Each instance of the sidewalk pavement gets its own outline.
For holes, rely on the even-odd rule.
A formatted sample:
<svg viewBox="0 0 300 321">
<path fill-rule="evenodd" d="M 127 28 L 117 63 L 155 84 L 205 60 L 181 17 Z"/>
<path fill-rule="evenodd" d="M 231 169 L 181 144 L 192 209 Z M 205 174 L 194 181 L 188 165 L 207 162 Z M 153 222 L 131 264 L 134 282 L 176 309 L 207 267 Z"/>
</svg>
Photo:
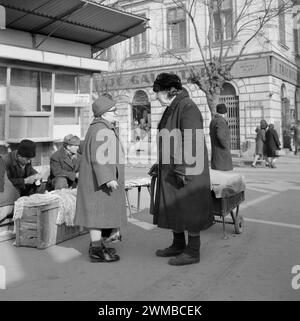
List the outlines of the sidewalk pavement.
<svg viewBox="0 0 300 321">
<path fill-rule="evenodd" d="M 294 153 L 290 152 L 292 153 L 287 153 L 286 155 L 278 157 L 278 158 L 276 161 L 277 164 L 297 164 L 297 162 L 300 166 L 300 155 L 294 155 Z M 251 165 L 253 161 L 253 157 L 249 156 L 244 156 L 240 157 L 236 155 L 232 155 L 233 162 L 233 166 L 236 167 L 246 167 L 251 166 Z M 260 160 L 259 160 L 258 163 L 258 167 L 261 162 Z"/>
</svg>

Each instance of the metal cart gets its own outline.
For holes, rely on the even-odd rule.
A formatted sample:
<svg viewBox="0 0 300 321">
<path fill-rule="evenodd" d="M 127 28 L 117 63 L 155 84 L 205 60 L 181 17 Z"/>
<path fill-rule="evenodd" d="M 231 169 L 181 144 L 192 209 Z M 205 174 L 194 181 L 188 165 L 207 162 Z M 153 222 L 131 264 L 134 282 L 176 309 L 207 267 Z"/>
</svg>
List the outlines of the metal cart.
<svg viewBox="0 0 300 321">
<path fill-rule="evenodd" d="M 243 217 L 239 213 L 239 207 L 241 203 L 245 200 L 245 191 L 239 192 L 231 196 L 224 198 L 216 198 L 213 190 L 212 192 L 212 210 L 214 217 L 214 222 L 219 222 L 223 224 L 223 233 L 224 239 L 228 238 L 225 231 L 225 224 L 233 224 L 235 233 L 238 234 L 242 233 L 244 225 L 244 221 Z M 233 221 L 225 221 L 225 217 L 230 214 Z M 222 219 L 216 219 L 216 217 Z"/>
</svg>

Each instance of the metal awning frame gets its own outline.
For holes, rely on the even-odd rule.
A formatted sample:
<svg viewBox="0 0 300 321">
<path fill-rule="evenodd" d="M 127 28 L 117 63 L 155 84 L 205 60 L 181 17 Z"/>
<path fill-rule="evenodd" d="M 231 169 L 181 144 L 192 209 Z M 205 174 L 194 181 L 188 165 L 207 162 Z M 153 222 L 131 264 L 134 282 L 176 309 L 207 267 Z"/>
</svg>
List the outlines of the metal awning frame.
<svg viewBox="0 0 300 321">
<path fill-rule="evenodd" d="M 56 22 L 61 22 L 58 26 L 46 35 L 44 35 L 44 39 L 34 46 L 36 49 L 50 37 L 54 32 L 58 30 L 60 26 L 64 23 L 84 28 L 106 33 L 109 35 L 107 38 L 103 39 L 91 44 L 92 47 L 97 47 L 101 42 L 109 40 L 115 36 L 119 36 L 124 38 L 124 40 L 131 38 L 130 36 L 123 34 L 131 29 L 132 29 L 137 27 L 142 24 L 146 24 L 149 19 L 143 18 L 145 20 L 138 23 L 120 31 L 121 32 L 116 32 L 105 29 L 87 25 L 82 23 L 72 21 L 65 20 L 68 18 L 74 13 L 80 9 L 88 4 L 91 4 L 97 6 L 121 13 L 125 15 L 141 18 L 135 15 L 112 8 L 104 6 L 93 1 L 87 0 L 80 0 L 82 3 L 71 8 L 66 11 L 58 16 L 53 16 L 44 14 L 35 11 L 42 7 L 41 5 L 33 10 L 28 9 L 14 6 L 9 4 L 4 5 L 9 9 L 19 11 L 24 13 L 24 14 L 8 24 L 6 27 L 9 28 L 11 24 L 23 18 L 28 14 L 32 14 L 43 18 L 50 19 L 50 21 L 44 23 L 27 32 L 34 34 L 39 34 L 39 31 L 46 27 L 47 27 Z M 98 49 L 104 49 L 103 47 Z"/>
</svg>

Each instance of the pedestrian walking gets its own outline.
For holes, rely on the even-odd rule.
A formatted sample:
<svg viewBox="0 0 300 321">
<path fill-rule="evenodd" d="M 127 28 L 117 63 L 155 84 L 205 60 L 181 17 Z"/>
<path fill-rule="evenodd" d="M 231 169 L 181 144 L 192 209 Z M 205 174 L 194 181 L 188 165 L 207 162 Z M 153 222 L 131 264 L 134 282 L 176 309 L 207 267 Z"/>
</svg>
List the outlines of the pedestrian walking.
<svg viewBox="0 0 300 321">
<path fill-rule="evenodd" d="M 269 167 L 272 168 L 276 168 L 275 163 L 277 156 L 278 158 L 277 151 L 280 150 L 280 144 L 281 146 L 279 139 L 278 134 L 275 128 L 274 129 L 274 124 L 269 124 L 268 130 L 266 132 L 266 155 L 268 158 Z"/>
<path fill-rule="evenodd" d="M 233 166 L 231 153 L 230 148 L 230 132 L 228 124 L 226 120 L 227 113 L 227 109 L 226 105 L 222 103 L 216 106 L 216 113 L 211 121 L 210 126 L 211 151 L 211 168 L 216 170 L 227 171 L 233 170 Z"/>
<path fill-rule="evenodd" d="M 259 159 L 263 159 L 265 155 L 265 151 L 266 149 L 265 144 L 266 136 L 266 132 L 268 125 L 267 123 L 263 118 L 260 123 L 260 126 L 257 127 L 255 131 L 256 131 L 256 140 L 255 153 L 252 165 L 250 166 L 255 167 L 256 167 L 256 163 Z"/>
<path fill-rule="evenodd" d="M 295 149 L 294 154 L 297 155 L 298 153 L 299 148 L 300 150 L 300 120 L 297 120 L 293 127 L 294 135 L 293 134 L 294 138 L 294 147 Z"/>
<path fill-rule="evenodd" d="M 171 265 L 183 265 L 196 263 L 200 261 L 200 231 L 209 227 L 212 223 L 213 219 L 210 208 L 210 181 L 207 151 L 203 134 L 200 142 L 196 141 L 196 131 L 203 132 L 203 120 L 201 112 L 196 105 L 190 98 L 188 93 L 182 86 L 181 80 L 177 75 L 170 73 L 160 73 L 153 84 L 153 90 L 161 104 L 165 109 L 158 126 L 158 164 L 152 167 L 149 174 L 157 174 L 156 195 L 151 194 L 152 201 L 151 212 L 154 216 L 153 221 L 158 227 L 173 230 L 173 242 L 168 248 L 156 250 L 156 255 L 160 257 L 173 257 L 167 262 Z M 163 158 L 166 152 L 164 143 L 169 144 L 164 141 L 162 133 L 176 131 L 180 131 L 180 136 L 184 137 L 189 129 L 192 134 L 189 140 L 184 140 L 185 148 L 174 148 L 170 148 L 169 162 L 164 162 Z M 202 153 L 196 156 L 193 164 L 188 165 L 184 154 L 184 149 L 191 147 L 193 151 L 197 148 L 196 144 L 202 144 L 203 148 Z M 192 168 L 198 164 L 203 164 L 203 169 L 197 174 L 190 174 L 188 169 Z M 175 162 L 177 158 L 182 158 L 182 162 Z M 186 245 L 185 232 L 187 232 L 188 240 Z"/>
<path fill-rule="evenodd" d="M 127 222 L 124 181 L 124 168 L 119 138 L 113 124 L 116 115 L 115 102 L 109 97 L 105 96 L 101 96 L 92 104 L 93 112 L 95 117 L 88 129 L 83 146 L 79 175 L 79 181 L 77 191 L 77 196 L 75 220 L 75 224 L 87 228 L 89 231 L 91 241 L 89 249 L 89 255 L 91 262 L 114 262 L 120 259 L 114 248 L 109 248 L 104 244 L 104 240 L 107 236 L 107 231 L 119 229 Z M 106 155 L 114 155 L 105 159 Z"/>
</svg>

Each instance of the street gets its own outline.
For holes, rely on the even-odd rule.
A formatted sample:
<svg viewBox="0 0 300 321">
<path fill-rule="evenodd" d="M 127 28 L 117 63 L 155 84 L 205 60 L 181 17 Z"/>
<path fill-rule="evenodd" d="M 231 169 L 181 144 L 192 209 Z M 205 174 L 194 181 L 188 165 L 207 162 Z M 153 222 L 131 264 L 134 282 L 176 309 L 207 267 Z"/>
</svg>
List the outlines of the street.
<svg viewBox="0 0 300 321">
<path fill-rule="evenodd" d="M 0 242 L 0 264 L 6 268 L 6 290 L 0 290 L 0 300 L 128 300 L 132 301 L 147 300 L 186 300 L 191 301 L 222 300 L 288 300 L 295 301 L 300 299 L 300 289 L 292 288 L 292 280 L 297 275 L 292 273 L 293 266 L 300 265 L 300 216 L 299 212 L 300 180 L 300 158 L 293 156 L 279 158 L 276 169 L 262 168 L 252 168 L 248 166 L 235 167 L 235 171 L 245 176 L 246 182 L 246 200 L 241 204 L 240 213 L 245 218 L 245 226 L 242 234 L 236 235 L 232 225 L 225 226 L 229 239 L 223 240 L 222 224 L 217 223 L 207 230 L 201 233 L 201 259 L 199 264 L 176 267 L 167 264 L 167 258 L 155 257 L 155 250 L 169 246 L 171 241 L 171 232 L 152 225 L 152 217 L 149 213 L 149 195 L 147 189 L 142 189 L 141 211 L 130 218 L 127 227 L 122 230 L 122 241 L 114 244 L 121 258 L 119 262 L 110 264 L 90 263 L 88 257 L 89 236 L 84 235 L 43 250 L 13 246 L 13 241 Z M 127 167 L 127 177 L 142 176 L 147 173 L 148 167 L 134 168 Z M 136 204 L 136 194 L 132 191 L 130 195 L 133 204 Z"/>
</svg>

